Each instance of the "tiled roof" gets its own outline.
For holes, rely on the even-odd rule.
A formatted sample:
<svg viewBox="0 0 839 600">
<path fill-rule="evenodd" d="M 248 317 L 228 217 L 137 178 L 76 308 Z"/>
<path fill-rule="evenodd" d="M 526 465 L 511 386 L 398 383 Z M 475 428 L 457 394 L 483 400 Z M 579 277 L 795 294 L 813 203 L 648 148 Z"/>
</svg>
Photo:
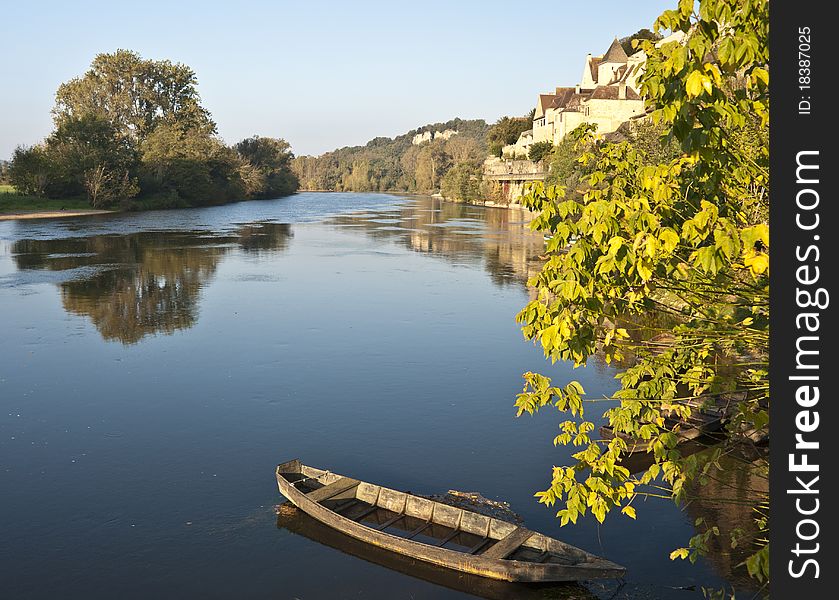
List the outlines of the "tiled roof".
<svg viewBox="0 0 839 600">
<path fill-rule="evenodd" d="M 563 108 L 575 93 L 575 88 L 569 87 L 562 88 L 558 87 L 551 103 L 546 108 Z"/>
<path fill-rule="evenodd" d="M 611 85 L 609 86 L 599 86 L 592 92 L 590 98 L 593 99 L 598 99 L 619 100 L 619 86 L 615 85 Z M 626 100 L 640 100 L 640 96 L 630 87 L 626 85 Z"/>
<path fill-rule="evenodd" d="M 618 39 L 616 37 L 605 54 L 601 62 L 606 63 L 625 63 L 628 61 L 628 57 Z"/>
<path fill-rule="evenodd" d="M 592 56 L 589 65 L 591 77 L 594 82 L 597 82 L 598 78 L 598 68 L 604 58 L 601 56 L 598 57 Z"/>
</svg>

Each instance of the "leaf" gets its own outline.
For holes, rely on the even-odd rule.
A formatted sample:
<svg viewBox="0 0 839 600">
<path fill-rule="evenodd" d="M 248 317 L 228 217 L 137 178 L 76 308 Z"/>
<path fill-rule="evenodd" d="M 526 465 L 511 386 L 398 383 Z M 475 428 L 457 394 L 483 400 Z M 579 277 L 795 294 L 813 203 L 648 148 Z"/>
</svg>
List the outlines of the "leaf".
<svg viewBox="0 0 839 600">
<path fill-rule="evenodd" d="M 711 82 L 709 78 L 700 71 L 696 70 L 689 75 L 686 82 L 686 91 L 689 98 L 694 98 L 700 95 L 704 91 L 711 92 Z"/>
<path fill-rule="evenodd" d="M 632 519 L 636 519 L 636 512 L 634 508 L 634 507 L 626 505 L 621 511 L 624 515 L 625 514 Z"/>
<path fill-rule="evenodd" d="M 717 270 L 716 263 L 716 256 L 715 247 L 707 246 L 699 249 L 695 254 L 695 265 L 706 273 L 714 274 Z"/>
<path fill-rule="evenodd" d="M 678 244 L 680 239 L 678 234 L 673 230 L 669 228 L 664 228 L 659 234 L 659 241 L 666 252 L 672 253 Z"/>
<path fill-rule="evenodd" d="M 754 275 L 760 275 L 767 271 L 769 267 L 769 258 L 767 254 L 763 253 L 759 253 L 752 256 L 745 258 L 744 261 L 745 266 L 749 268 Z"/>
<path fill-rule="evenodd" d="M 758 67 L 752 71 L 752 75 L 753 79 L 762 81 L 765 85 L 769 86 L 769 74 L 767 70 Z"/>
<path fill-rule="evenodd" d="M 682 559 L 686 559 L 689 555 L 689 549 L 685 548 L 680 548 L 671 552 L 669 556 L 672 561 L 678 558 Z"/>
<path fill-rule="evenodd" d="M 764 247 L 769 248 L 769 226 L 766 224 L 759 224 L 754 226 L 745 228 L 741 230 L 740 235 L 744 248 L 745 249 L 753 249 L 758 242 Z"/>
</svg>

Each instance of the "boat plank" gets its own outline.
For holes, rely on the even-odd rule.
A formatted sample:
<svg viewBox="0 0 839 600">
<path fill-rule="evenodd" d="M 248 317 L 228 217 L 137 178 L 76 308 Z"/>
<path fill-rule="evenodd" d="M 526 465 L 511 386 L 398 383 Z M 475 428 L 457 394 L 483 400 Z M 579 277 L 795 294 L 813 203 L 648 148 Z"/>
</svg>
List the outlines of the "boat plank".
<svg viewBox="0 0 839 600">
<path fill-rule="evenodd" d="M 484 548 L 491 541 L 491 538 L 485 537 L 472 547 L 468 550 L 468 554 L 472 555 L 476 554 Z"/>
<path fill-rule="evenodd" d="M 523 527 L 518 527 L 505 537 L 486 551 L 481 556 L 485 558 L 500 559 L 504 559 L 511 554 L 533 535 L 534 532 Z"/>
<path fill-rule="evenodd" d="M 453 539 L 462 532 L 458 529 L 455 529 L 444 538 L 439 541 L 436 545 L 441 547 Z"/>
<path fill-rule="evenodd" d="M 428 520 L 417 527 L 406 536 L 406 539 L 412 539 L 431 525 L 431 521 Z"/>
<path fill-rule="evenodd" d="M 406 516 L 405 514 L 399 513 L 379 525 L 375 526 L 375 529 L 382 530 L 386 529 L 393 524 Z"/>
<path fill-rule="evenodd" d="M 364 510 L 362 513 L 361 513 L 353 517 L 352 516 L 352 520 L 358 522 L 362 520 L 365 517 L 378 510 L 379 506 L 374 505 Z"/>
<path fill-rule="evenodd" d="M 346 477 L 342 477 L 341 479 L 306 494 L 308 498 L 316 502 L 321 502 L 333 497 L 354 487 L 360 483 L 358 480 Z"/>
</svg>

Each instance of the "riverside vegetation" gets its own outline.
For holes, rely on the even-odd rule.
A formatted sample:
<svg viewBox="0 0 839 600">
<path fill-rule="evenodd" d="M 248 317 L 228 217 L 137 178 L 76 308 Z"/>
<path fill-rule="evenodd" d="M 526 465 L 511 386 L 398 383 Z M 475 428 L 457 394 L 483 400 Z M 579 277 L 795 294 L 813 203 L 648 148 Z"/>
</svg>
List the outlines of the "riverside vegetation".
<svg viewBox="0 0 839 600">
<path fill-rule="evenodd" d="M 377 137 L 363 146 L 346 147 L 317 156 L 299 156 L 292 160 L 292 168 L 300 181 L 302 189 L 317 191 L 390 192 L 441 193 L 447 199 L 464 202 L 495 198 L 496 192 L 482 182 L 482 164 L 488 154 L 499 155 L 503 146 L 515 142 L 520 133 L 531 126 L 532 118 L 531 114 L 523 117 L 503 117 L 490 127 L 484 120 L 465 120 L 458 118 L 442 123 L 430 124 L 393 138 Z M 438 138 L 418 145 L 411 143 L 417 133 L 452 130 L 458 133 L 447 139 Z"/>
<path fill-rule="evenodd" d="M 59 86 L 53 111 L 55 130 L 39 145 L 17 148 L 5 175 L 19 196 L 17 205 L 25 204 L 22 200 L 50 199 L 78 204 L 81 200 L 96 208 L 158 208 L 208 205 L 248 198 L 272 198 L 295 192 L 299 184 L 289 165 L 293 156 L 286 140 L 255 136 L 228 147 L 218 136 L 215 123 L 200 102 L 195 73 L 187 66 L 167 61 L 146 60 L 134 52 L 119 50 L 112 54 L 97 54 L 88 73 Z"/>
<path fill-rule="evenodd" d="M 716 487 L 717 517 L 697 519 L 698 532 L 684 547 L 673 550 L 671 557 L 694 560 L 710 548 L 743 554 L 741 566 L 765 592 L 769 587 L 768 453 L 754 443 L 769 436 L 768 340 L 769 330 L 768 118 L 769 110 L 768 1 L 742 3 L 735 0 L 683 0 L 657 18 L 655 30 L 684 31 L 687 40 L 656 47 L 651 40 L 639 44 L 649 56 L 642 84 L 653 122 L 621 139 L 600 140 L 589 126 L 578 130 L 549 156 L 552 171 L 547 184 L 535 184 L 521 202 L 538 213 L 530 226 L 548 235 L 548 261 L 530 282 L 537 295 L 518 315 L 525 337 L 541 345 L 547 358 L 582 365 L 595 356 L 620 365 L 620 388 L 598 416 L 620 434 L 609 440 L 598 439 L 588 404 L 604 400 L 589 398 L 575 380 L 558 386 L 541 374 L 529 372 L 516 403 L 520 415 L 553 406 L 567 415 L 553 444 L 578 448 L 570 465 L 554 467 L 548 488 L 536 494 L 541 503 L 558 506 L 562 526 L 590 512 L 601 523 L 614 510 L 634 519 L 636 502 L 654 496 L 689 506 L 704 485 Z M 687 400 L 727 393 L 738 395 L 720 444 L 690 456 L 678 447 L 678 426 L 667 423 L 664 415 L 691 416 Z M 622 464 L 628 452 L 626 437 L 650 441 L 649 466 L 634 474 Z M 662 315 L 657 344 L 640 343 L 634 323 L 651 314 Z M 724 511 L 744 510 L 752 515 L 720 540 Z M 752 475 L 746 484 L 730 476 L 732 462 L 747 458 Z M 728 590 L 705 591 L 708 596 L 727 597 Z"/>
</svg>

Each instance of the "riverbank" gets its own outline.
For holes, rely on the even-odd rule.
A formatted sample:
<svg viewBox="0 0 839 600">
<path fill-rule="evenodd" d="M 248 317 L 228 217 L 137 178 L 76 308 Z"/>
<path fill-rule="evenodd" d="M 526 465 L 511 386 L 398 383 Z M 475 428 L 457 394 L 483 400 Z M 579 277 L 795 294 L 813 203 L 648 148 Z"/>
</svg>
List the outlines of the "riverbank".
<svg viewBox="0 0 839 600">
<path fill-rule="evenodd" d="M 184 200 L 161 194 L 132 199 L 110 209 L 92 209 L 89 202 L 84 196 L 54 199 L 15 193 L 11 186 L 0 185 L 0 221 L 11 220 L 75 217 L 122 212 L 138 212 L 190 208 L 200 208 L 201 206 L 193 206 Z M 233 200 L 209 203 L 203 206 L 214 206 L 255 200 L 251 198 L 238 198 Z"/>
<path fill-rule="evenodd" d="M 449 202 L 494 208 L 502 208 L 514 210 L 530 210 L 516 202 L 502 203 L 491 201 L 490 200 L 484 201 L 455 200 L 446 197 L 439 193 L 431 194 L 431 197 Z"/>
<path fill-rule="evenodd" d="M 57 218 L 82 216 L 112 212 L 112 211 L 91 208 L 87 199 L 83 197 L 78 197 L 55 199 L 44 198 L 17 193 L 11 185 L 0 185 L 0 221 L 24 219 Z"/>
<path fill-rule="evenodd" d="M 15 220 L 61 218 L 87 216 L 101 214 L 108 214 L 116 211 L 89 209 L 74 209 L 70 210 L 61 210 L 45 211 L 41 210 L 25 212 L 0 212 L 0 221 Z"/>
<path fill-rule="evenodd" d="M 463 204 L 493 208 L 502 208 L 516 210 L 529 210 L 521 204 L 516 202 L 502 203 L 489 200 L 484 201 L 480 200 L 471 201 L 467 200 L 457 200 L 450 198 L 444 196 L 438 192 L 432 194 L 417 192 L 398 191 L 362 192 L 339 192 L 335 190 L 300 189 L 298 192 L 337 193 L 357 193 L 386 194 L 411 197 L 414 196 L 420 197 L 424 196 L 457 204 Z"/>
</svg>

